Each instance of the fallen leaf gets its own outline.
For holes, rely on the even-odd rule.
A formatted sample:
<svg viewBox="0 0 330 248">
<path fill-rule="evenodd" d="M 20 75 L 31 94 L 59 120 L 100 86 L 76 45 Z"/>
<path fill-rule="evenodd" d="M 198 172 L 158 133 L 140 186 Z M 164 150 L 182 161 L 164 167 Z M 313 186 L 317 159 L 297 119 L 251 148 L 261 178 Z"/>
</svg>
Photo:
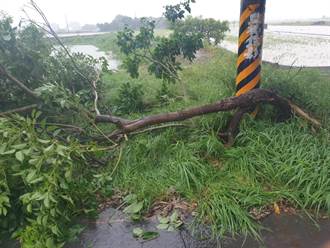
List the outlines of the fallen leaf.
<svg viewBox="0 0 330 248">
<path fill-rule="evenodd" d="M 281 212 L 279 207 L 277 203 L 274 203 L 274 210 L 275 214 L 280 215 Z"/>
</svg>

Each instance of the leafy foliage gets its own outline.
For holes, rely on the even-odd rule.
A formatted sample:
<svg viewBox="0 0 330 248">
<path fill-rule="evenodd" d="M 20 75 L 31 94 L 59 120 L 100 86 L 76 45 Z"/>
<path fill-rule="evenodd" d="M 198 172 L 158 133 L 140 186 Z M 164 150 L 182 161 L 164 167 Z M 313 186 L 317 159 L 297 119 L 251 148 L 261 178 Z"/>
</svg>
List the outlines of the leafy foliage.
<svg viewBox="0 0 330 248">
<path fill-rule="evenodd" d="M 172 25 L 172 27 L 176 32 L 181 33 L 198 33 L 202 34 L 203 38 L 204 39 L 210 44 L 218 45 L 224 38 L 225 36 L 225 32 L 229 31 L 229 25 L 227 21 L 219 21 L 212 18 L 205 19 L 188 16 L 185 20 L 178 21 L 178 22 Z"/>
<path fill-rule="evenodd" d="M 158 216 L 159 224 L 158 226 L 157 224 L 157 228 L 161 230 L 174 231 L 183 225 L 183 223 L 180 219 L 177 211 L 174 211 L 170 216 L 164 217 Z"/>
<path fill-rule="evenodd" d="M 158 237 L 159 237 L 159 233 L 158 232 L 150 231 L 146 231 L 141 228 L 134 228 L 133 231 L 133 237 L 139 239 L 141 239 L 145 241 L 149 241 L 154 239 Z"/>
<path fill-rule="evenodd" d="M 129 114 L 129 113 L 140 112 L 144 110 L 144 106 L 143 97 L 144 94 L 142 89 L 142 85 L 133 85 L 129 82 L 122 84 L 119 90 L 118 95 L 118 96 L 115 101 L 116 107 L 117 107 L 119 112 Z"/>
<path fill-rule="evenodd" d="M 51 53 L 51 47 L 43 38 L 43 33 L 33 26 L 28 26 L 22 29 L 16 27 L 12 27 L 12 19 L 8 17 L 0 15 L 0 63 L 4 66 L 20 80 L 24 81 L 29 88 L 35 88 L 41 85 L 44 81 L 44 76 L 47 75 L 47 71 L 48 67 L 46 62 Z M 13 103 L 31 102 L 31 100 L 18 88 L 7 79 L 0 75 L 0 98 L 2 103 L 1 106 L 10 105 Z"/>
<path fill-rule="evenodd" d="M 87 105 L 93 98 L 92 88 L 90 82 L 96 78 L 97 65 L 103 72 L 107 71 L 107 63 L 104 58 L 98 59 L 78 53 L 73 54 L 71 59 L 61 48 L 54 48 L 51 42 L 44 38 L 44 33 L 32 25 L 21 27 L 13 27 L 11 18 L 3 16 L 0 20 L 0 64 L 4 66 L 9 72 L 25 84 L 29 88 L 34 90 L 47 84 L 59 85 L 69 90 L 72 94 L 76 94 L 80 95 L 81 103 Z M 0 75 L 0 98 L 2 103 L 0 109 L 5 108 L 22 106 L 35 101 L 31 99 L 22 90 L 5 77 Z M 76 62 L 76 66 L 72 63 L 72 59 Z M 100 81 L 97 87 L 102 87 Z M 83 72 L 84 77 L 80 76 Z"/>
<path fill-rule="evenodd" d="M 125 28 L 126 26 L 134 30 L 138 30 L 141 26 L 139 18 L 132 18 L 128 16 L 118 15 L 113 19 L 114 20 L 110 23 L 98 23 L 97 26 L 101 32 L 118 31 L 119 31 Z M 163 16 L 158 18 L 152 18 L 152 19 L 156 24 L 156 28 L 161 29 L 166 29 L 168 25 L 166 20 Z"/>
<path fill-rule="evenodd" d="M 0 224 L 1 231 L 15 231 L 14 236 L 20 239 L 23 247 L 54 247 L 64 241 L 72 239 L 80 229 L 76 226 L 72 226 L 71 221 L 74 216 L 85 213 L 91 213 L 95 211 L 96 204 L 95 193 L 99 188 L 99 177 L 93 177 L 92 171 L 85 166 L 88 162 L 87 157 L 98 150 L 94 145 L 81 146 L 78 141 L 70 137 L 64 142 L 59 142 L 55 137 L 61 131 L 54 126 L 45 126 L 46 121 L 41 121 L 41 129 L 35 129 L 38 120 L 39 112 L 32 118 L 13 117 L 9 119 L 0 119 L 0 171 L 1 175 L 0 182 Z"/>
<path fill-rule="evenodd" d="M 185 14 L 186 12 L 191 13 L 191 9 L 190 5 L 191 3 L 195 3 L 195 0 L 185 0 L 185 1 L 175 5 L 167 5 L 165 8 L 165 12 L 164 14 L 167 19 L 172 22 L 174 22 L 185 17 Z"/>
<path fill-rule="evenodd" d="M 148 71 L 156 76 L 156 77 L 168 82 L 174 82 L 179 79 L 178 76 L 178 71 L 182 70 L 181 64 L 178 60 L 179 55 L 191 62 L 195 57 L 196 52 L 203 47 L 202 38 L 202 34 L 198 33 L 188 33 L 177 30 L 168 37 L 163 37 L 159 38 L 154 36 L 154 29 L 155 25 L 153 21 L 149 21 L 146 19 L 142 19 L 142 21 L 140 32 L 135 36 L 134 31 L 126 27 L 123 31 L 119 32 L 117 36 L 118 41 L 117 43 L 125 57 L 124 64 L 131 76 L 135 78 L 139 76 L 139 68 L 142 62 L 148 63 Z"/>
</svg>

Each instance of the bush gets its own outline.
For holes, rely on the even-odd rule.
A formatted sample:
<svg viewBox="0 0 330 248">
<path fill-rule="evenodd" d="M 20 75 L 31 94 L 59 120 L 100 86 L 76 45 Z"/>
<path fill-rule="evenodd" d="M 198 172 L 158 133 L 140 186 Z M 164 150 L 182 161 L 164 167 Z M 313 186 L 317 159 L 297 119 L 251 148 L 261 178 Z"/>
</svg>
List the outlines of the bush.
<svg viewBox="0 0 330 248">
<path fill-rule="evenodd" d="M 97 205 L 95 194 L 102 186 L 99 181 L 99 177 L 94 177 L 95 168 L 90 169 L 86 166 L 88 162 L 87 157 L 97 150 L 91 145 L 81 145 L 74 139 L 69 137 L 63 142 L 59 142 L 54 136 L 58 135 L 59 129 L 49 126 L 44 126 L 44 121 L 39 122 L 43 128 L 36 129 L 38 113 L 32 118 L 14 117 L 6 119 L 0 119 L 0 219 L 0 233 L 10 232 L 15 237 L 19 239 L 23 247 L 59 247 L 63 242 L 72 239 L 81 230 L 80 226 L 75 226 L 71 223 L 74 217 L 80 214 L 93 213 Z"/>
<path fill-rule="evenodd" d="M 127 114 L 137 112 L 142 112 L 144 109 L 143 97 L 144 93 L 142 89 L 142 85 L 138 84 L 139 85 L 133 85 L 129 82 L 125 82 L 120 88 L 119 91 L 118 96 L 115 101 L 116 106 L 118 107 L 118 111 L 122 113 L 126 113 Z"/>
<path fill-rule="evenodd" d="M 44 33 L 34 26 L 30 25 L 25 27 L 13 27 L 11 18 L 0 15 L 0 64 L 9 72 L 32 90 L 43 86 L 48 83 L 61 85 L 72 93 L 80 95 L 81 103 L 87 105 L 94 97 L 91 88 L 91 81 L 96 78 L 96 65 L 102 66 L 102 71 L 106 71 L 107 65 L 105 58 L 98 59 L 79 53 L 72 54 L 72 58 L 69 57 L 64 50 L 59 48 L 55 49 L 52 44 L 48 40 L 44 38 Z M 12 108 L 24 106 L 35 101 L 28 96 L 15 84 L 4 76 L 0 75 L 0 111 Z M 97 87 L 102 87 L 99 81 Z M 75 61 L 76 67 L 72 61 Z"/>
</svg>

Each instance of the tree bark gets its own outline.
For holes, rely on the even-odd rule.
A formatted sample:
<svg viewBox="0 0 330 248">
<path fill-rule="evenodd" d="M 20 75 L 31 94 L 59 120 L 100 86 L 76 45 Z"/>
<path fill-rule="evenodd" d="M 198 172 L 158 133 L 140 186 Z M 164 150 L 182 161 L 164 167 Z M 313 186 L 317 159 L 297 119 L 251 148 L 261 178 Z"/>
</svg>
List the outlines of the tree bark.
<svg viewBox="0 0 330 248">
<path fill-rule="evenodd" d="M 228 98 L 215 103 L 179 111 L 148 116 L 135 120 L 127 120 L 109 115 L 97 115 L 95 119 L 96 122 L 105 122 L 112 123 L 118 126 L 119 130 L 113 133 L 113 135 L 123 134 L 127 134 L 140 129 L 153 125 L 170 122 L 181 121 L 198 116 L 224 111 L 228 111 L 236 109 L 241 109 L 245 110 L 262 103 L 268 103 L 273 105 L 279 109 L 283 120 L 290 118 L 292 114 L 291 108 L 289 102 L 285 98 L 281 97 L 272 91 L 264 89 L 255 89 L 245 94 Z"/>
</svg>

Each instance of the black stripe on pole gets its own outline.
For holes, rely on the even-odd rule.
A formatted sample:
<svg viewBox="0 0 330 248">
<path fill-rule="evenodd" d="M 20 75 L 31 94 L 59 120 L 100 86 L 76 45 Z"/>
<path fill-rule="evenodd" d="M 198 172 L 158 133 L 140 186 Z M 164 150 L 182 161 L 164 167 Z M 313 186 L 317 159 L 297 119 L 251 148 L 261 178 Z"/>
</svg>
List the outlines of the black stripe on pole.
<svg viewBox="0 0 330 248">
<path fill-rule="evenodd" d="M 262 51 L 262 46 L 264 23 L 265 4 L 266 0 L 241 0 L 241 10 L 239 34 L 239 41 L 238 56 L 239 60 L 237 63 L 236 96 L 237 95 L 243 94 L 250 90 L 260 86 L 261 61 Z"/>
</svg>

